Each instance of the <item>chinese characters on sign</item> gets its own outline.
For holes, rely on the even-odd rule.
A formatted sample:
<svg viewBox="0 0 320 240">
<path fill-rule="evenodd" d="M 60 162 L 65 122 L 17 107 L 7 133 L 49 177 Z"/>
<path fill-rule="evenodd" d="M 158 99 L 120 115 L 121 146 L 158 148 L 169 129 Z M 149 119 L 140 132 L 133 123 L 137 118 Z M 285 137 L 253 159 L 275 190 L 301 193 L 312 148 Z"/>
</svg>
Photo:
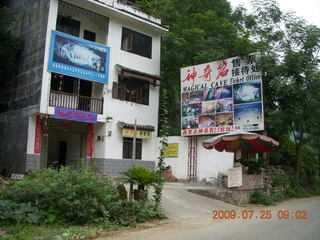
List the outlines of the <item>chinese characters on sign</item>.
<svg viewBox="0 0 320 240">
<path fill-rule="evenodd" d="M 41 149 L 42 133 L 42 122 L 40 118 L 40 116 L 36 116 L 36 124 L 35 135 L 34 150 L 34 154 L 39 154 L 41 153 Z"/>
<path fill-rule="evenodd" d="M 97 115 L 96 113 L 81 111 L 72 110 L 68 109 L 60 108 L 55 108 L 54 117 L 54 118 L 61 119 L 77 121 L 89 123 L 96 123 L 97 121 Z"/>
<path fill-rule="evenodd" d="M 165 157 L 168 158 L 174 158 L 178 157 L 178 143 L 171 144 L 169 143 L 165 148 Z"/>
<path fill-rule="evenodd" d="M 242 167 L 236 167 L 228 170 L 228 188 L 242 186 Z"/>
<path fill-rule="evenodd" d="M 52 31 L 48 71 L 54 72 L 70 76 L 98 82 L 107 84 L 108 82 L 109 61 L 110 53 L 110 48 L 101 44 L 96 43 L 55 31 Z"/>
<path fill-rule="evenodd" d="M 86 157 L 92 157 L 93 149 L 93 124 L 89 123 L 87 127 L 87 131 L 86 148 Z"/>
<path fill-rule="evenodd" d="M 229 132 L 234 130 L 255 131 L 264 130 L 263 100 L 262 91 L 262 80 L 261 73 L 256 66 L 256 55 L 250 55 L 244 58 L 236 57 L 230 58 L 219 61 L 192 66 L 181 69 L 181 136 L 198 135 L 205 135 Z"/>
<path fill-rule="evenodd" d="M 151 131 L 141 130 L 137 130 L 136 133 L 136 138 L 141 139 L 143 139 L 150 140 L 152 136 L 152 132 Z M 123 128 L 122 131 L 122 136 L 125 137 L 133 138 L 134 134 L 134 129 L 127 128 Z"/>
</svg>

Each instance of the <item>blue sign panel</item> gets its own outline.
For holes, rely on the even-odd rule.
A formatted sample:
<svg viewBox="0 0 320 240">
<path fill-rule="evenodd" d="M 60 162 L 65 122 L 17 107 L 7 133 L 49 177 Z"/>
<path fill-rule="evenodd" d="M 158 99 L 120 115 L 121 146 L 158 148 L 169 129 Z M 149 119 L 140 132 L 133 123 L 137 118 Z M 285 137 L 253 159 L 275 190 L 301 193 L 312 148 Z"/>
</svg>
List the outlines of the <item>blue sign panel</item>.
<svg viewBox="0 0 320 240">
<path fill-rule="evenodd" d="M 55 108 L 54 114 L 54 118 L 61 119 L 76 121 L 84 122 L 89 123 L 96 123 L 97 121 L 97 115 L 96 113 L 81 111 L 74 110 L 62 108 Z"/>
<path fill-rule="evenodd" d="M 85 40 L 56 31 L 52 31 L 49 61 L 48 68 L 49 71 L 58 73 L 70 76 L 106 84 L 108 83 L 109 60 L 110 54 L 110 48 L 101 44 Z"/>
</svg>

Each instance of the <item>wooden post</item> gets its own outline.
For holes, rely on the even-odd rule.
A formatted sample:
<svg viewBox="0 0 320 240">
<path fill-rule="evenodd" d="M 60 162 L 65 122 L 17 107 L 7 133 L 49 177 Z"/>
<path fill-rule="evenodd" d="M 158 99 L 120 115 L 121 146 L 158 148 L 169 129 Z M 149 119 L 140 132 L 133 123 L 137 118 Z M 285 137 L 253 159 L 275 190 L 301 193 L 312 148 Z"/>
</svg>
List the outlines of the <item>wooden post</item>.
<svg viewBox="0 0 320 240">
<path fill-rule="evenodd" d="M 132 156 L 131 160 L 130 169 L 134 164 L 135 159 L 136 161 L 136 140 L 137 124 L 137 120 L 135 119 L 134 127 L 133 142 Z M 131 183 L 130 182 L 129 198 L 129 203 L 132 203 L 133 193 L 133 184 Z"/>
</svg>

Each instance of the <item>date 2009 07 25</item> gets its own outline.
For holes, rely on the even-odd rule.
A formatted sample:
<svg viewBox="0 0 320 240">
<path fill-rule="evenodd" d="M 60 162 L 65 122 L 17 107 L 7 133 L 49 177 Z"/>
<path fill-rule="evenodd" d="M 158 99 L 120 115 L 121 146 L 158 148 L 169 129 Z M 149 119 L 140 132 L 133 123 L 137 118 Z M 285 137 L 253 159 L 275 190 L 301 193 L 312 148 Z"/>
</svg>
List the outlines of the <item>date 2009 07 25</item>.
<svg viewBox="0 0 320 240">
<path fill-rule="evenodd" d="M 213 210 L 212 213 L 212 219 L 296 219 L 303 220 L 308 218 L 308 211 L 306 210 L 278 210 L 274 212 L 270 210 L 243 210 L 236 212 L 238 211 L 232 210 Z"/>
</svg>

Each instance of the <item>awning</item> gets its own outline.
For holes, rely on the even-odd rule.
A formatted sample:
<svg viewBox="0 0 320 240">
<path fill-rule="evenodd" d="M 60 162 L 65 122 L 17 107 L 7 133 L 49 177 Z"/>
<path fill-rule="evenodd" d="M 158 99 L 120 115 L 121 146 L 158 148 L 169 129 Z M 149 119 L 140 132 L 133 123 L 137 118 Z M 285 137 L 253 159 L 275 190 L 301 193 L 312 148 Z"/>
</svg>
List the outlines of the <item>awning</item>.
<svg viewBox="0 0 320 240">
<path fill-rule="evenodd" d="M 155 131 L 155 127 L 150 125 L 137 125 L 137 130 L 141 130 L 148 131 L 152 132 Z M 120 121 L 118 121 L 117 124 L 117 126 L 121 128 L 125 128 L 134 129 L 134 124 L 127 123 Z"/>
<path fill-rule="evenodd" d="M 133 69 L 128 68 L 118 64 L 116 64 L 115 69 L 123 74 L 126 74 L 130 76 L 143 78 L 150 81 L 159 81 L 163 78 L 159 75 L 156 75 L 150 74 Z"/>
</svg>

